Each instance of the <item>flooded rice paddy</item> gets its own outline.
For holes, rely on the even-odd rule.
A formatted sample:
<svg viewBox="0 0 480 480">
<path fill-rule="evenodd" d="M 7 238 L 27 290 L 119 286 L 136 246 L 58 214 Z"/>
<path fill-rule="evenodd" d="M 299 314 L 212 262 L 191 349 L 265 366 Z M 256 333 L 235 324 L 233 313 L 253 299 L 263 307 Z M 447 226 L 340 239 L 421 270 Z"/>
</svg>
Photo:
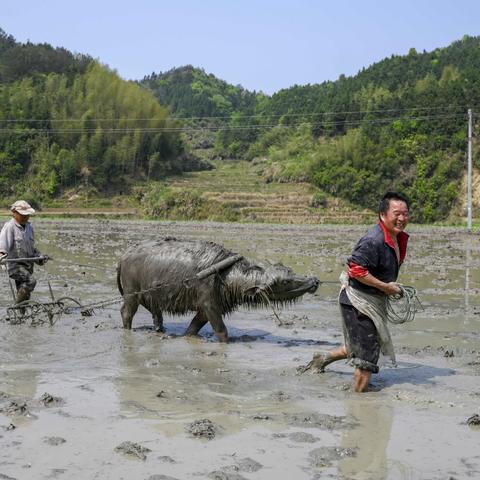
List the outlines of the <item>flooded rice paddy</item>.
<svg viewBox="0 0 480 480">
<path fill-rule="evenodd" d="M 181 336 L 192 317 L 165 317 L 166 334 L 154 333 L 150 314 L 140 306 L 131 331 L 121 329 L 120 302 L 95 311 L 94 316 L 64 315 L 52 326 L 0 322 L 0 443 L 0 479 L 114 479 L 177 480 L 204 478 L 232 480 L 251 479 L 459 479 L 480 477 L 480 430 L 473 416 L 480 413 L 480 238 L 456 229 L 412 228 L 408 258 L 402 269 L 400 281 L 417 288 L 424 308 L 412 323 L 391 327 L 399 368 L 383 367 L 366 394 L 355 394 L 351 389 L 353 368 L 343 362 L 330 365 L 324 373 L 297 374 L 297 367 L 308 362 L 316 352 L 331 349 L 342 342 L 336 283 L 351 249 L 367 228 L 347 226 L 289 226 L 84 220 L 35 220 L 39 248 L 54 259 L 43 268 L 37 266 L 38 283 L 34 298 L 49 301 L 48 279 L 56 297 L 73 296 L 86 305 L 118 297 L 115 272 L 117 259 L 128 247 L 140 241 L 168 235 L 214 241 L 262 263 L 281 261 L 299 273 L 317 275 L 326 284 L 286 310 L 239 310 L 226 319 L 232 343 L 219 345 L 209 325 L 202 330 L 200 340 Z M 1 274 L 0 305 L 12 303 L 7 277 Z"/>
</svg>

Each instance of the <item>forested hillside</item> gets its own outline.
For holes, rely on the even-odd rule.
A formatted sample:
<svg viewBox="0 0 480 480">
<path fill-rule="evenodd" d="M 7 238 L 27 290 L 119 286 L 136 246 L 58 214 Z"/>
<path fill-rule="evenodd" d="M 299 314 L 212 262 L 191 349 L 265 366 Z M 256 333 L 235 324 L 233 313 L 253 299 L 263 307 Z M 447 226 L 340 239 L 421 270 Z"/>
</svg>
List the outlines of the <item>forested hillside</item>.
<svg viewBox="0 0 480 480">
<path fill-rule="evenodd" d="M 248 113 L 253 114 L 258 100 L 256 92 L 250 92 L 239 86 L 234 86 L 198 68 L 189 65 L 163 73 L 153 73 L 142 80 L 141 84 L 151 89 L 163 105 L 168 105 L 177 117 L 223 117 L 231 115 L 236 112 Z"/>
<path fill-rule="evenodd" d="M 245 118 L 255 118 L 255 113 L 263 99 L 268 101 L 268 97 L 261 93 L 251 92 L 239 85 L 233 86 L 211 74 L 207 74 L 204 70 L 189 65 L 158 74 L 152 73 L 139 83 L 153 92 L 162 105 L 167 105 L 176 118 L 181 118 L 190 143 L 195 148 L 211 148 L 215 146 L 214 152 L 220 157 L 229 158 L 241 158 L 256 137 L 255 129 L 246 132 L 242 135 L 237 134 L 231 142 L 226 143 L 223 137 L 228 134 L 231 126 L 242 124 Z"/>
<path fill-rule="evenodd" d="M 258 93 L 253 104 L 251 93 L 226 84 L 199 70 L 188 67 L 149 77 L 143 82 L 179 116 L 202 117 L 231 115 L 216 122 L 216 152 L 219 157 L 245 159 L 266 158 L 269 164 L 265 174 L 269 181 L 308 181 L 334 196 L 344 198 L 365 207 L 374 208 L 379 192 L 392 188 L 403 190 L 412 198 L 417 221 L 431 221 L 445 218 L 457 201 L 460 182 L 466 167 L 467 109 L 480 107 L 480 37 L 465 37 L 448 47 L 420 53 L 413 49 L 405 56 L 395 55 L 364 69 L 356 75 L 314 85 L 296 86 L 279 91 L 270 98 Z M 196 118 L 189 123 L 199 131 L 205 130 L 206 118 Z M 249 102 L 243 103 L 238 100 L 240 94 Z"/>
<path fill-rule="evenodd" d="M 320 189 L 318 199 L 330 196 L 349 201 L 361 208 L 375 208 L 379 194 L 388 189 L 401 189 L 412 198 L 416 221 L 427 222 L 445 219 L 459 202 L 459 191 L 466 167 L 467 109 L 480 110 L 480 37 L 465 37 L 447 47 L 420 53 L 413 49 L 405 56 L 394 55 L 360 71 L 357 75 L 313 85 L 294 86 L 269 96 L 231 85 L 200 69 L 188 66 L 146 76 L 139 82 L 127 82 L 110 69 L 90 57 L 46 44 L 20 43 L 0 29 L 0 197 L 4 200 L 19 196 L 41 203 L 70 192 L 87 191 L 100 197 L 115 194 L 130 194 L 134 186 L 154 180 L 168 181 L 170 175 L 211 167 L 199 158 L 221 161 L 247 160 L 254 164 L 259 180 L 265 182 L 307 182 Z M 151 188 L 135 189 L 138 198 Z M 159 185 L 158 198 L 163 198 L 163 186 Z M 475 167 L 479 167 L 479 157 L 474 154 Z"/>
<path fill-rule="evenodd" d="M 272 130 L 261 135 L 248 154 L 249 156 L 268 155 L 270 159 L 281 164 L 276 176 L 277 180 L 307 179 L 327 192 L 367 207 L 372 207 L 380 192 L 390 188 L 403 190 L 413 199 L 416 221 L 432 221 L 445 218 L 457 201 L 461 179 L 466 167 L 467 109 L 480 106 L 480 38 L 466 37 L 448 47 L 418 54 L 413 48 L 406 56 L 393 56 L 359 72 L 356 76 L 318 85 L 297 86 L 277 93 L 257 112 L 271 121 L 289 127 L 289 138 L 277 133 L 280 142 L 269 140 L 274 136 Z M 302 123 L 301 128 L 292 126 Z"/>
<path fill-rule="evenodd" d="M 413 48 L 407 56 L 393 56 L 363 70 L 356 76 L 318 85 L 295 87 L 279 92 L 258 112 L 283 125 L 304 124 L 298 128 L 288 128 L 291 133 L 289 140 L 273 144 L 268 140 L 273 132 L 268 132 L 259 138 L 248 155 L 268 154 L 270 158 L 284 162 L 276 178 L 286 179 L 305 178 L 328 192 L 365 206 L 373 206 L 379 191 L 391 188 L 403 190 L 412 198 L 418 221 L 431 221 L 445 218 L 457 200 L 461 178 L 466 167 L 467 109 L 480 106 L 480 38 L 466 37 L 448 47 L 418 54 Z"/>
<path fill-rule="evenodd" d="M 86 189 L 102 195 L 124 191 L 135 181 L 162 178 L 169 173 L 178 173 L 198 166 L 187 150 L 176 124 L 152 94 L 133 82 L 126 82 L 114 72 L 87 56 L 72 54 L 64 49 L 55 49 L 48 45 L 20 44 L 0 30 L 0 197 L 9 198 L 20 195 L 38 203 L 55 196 L 69 188 Z"/>
</svg>

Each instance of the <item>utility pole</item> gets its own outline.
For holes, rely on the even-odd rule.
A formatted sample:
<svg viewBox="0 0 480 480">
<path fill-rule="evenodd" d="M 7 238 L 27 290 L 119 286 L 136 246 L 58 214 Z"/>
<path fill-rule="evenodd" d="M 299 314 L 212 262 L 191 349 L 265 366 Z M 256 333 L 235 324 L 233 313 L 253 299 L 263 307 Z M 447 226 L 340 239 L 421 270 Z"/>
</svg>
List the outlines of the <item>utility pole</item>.
<svg viewBox="0 0 480 480">
<path fill-rule="evenodd" d="M 467 227 L 468 231 L 472 231 L 472 109 L 468 109 L 468 155 L 467 178 Z"/>
</svg>

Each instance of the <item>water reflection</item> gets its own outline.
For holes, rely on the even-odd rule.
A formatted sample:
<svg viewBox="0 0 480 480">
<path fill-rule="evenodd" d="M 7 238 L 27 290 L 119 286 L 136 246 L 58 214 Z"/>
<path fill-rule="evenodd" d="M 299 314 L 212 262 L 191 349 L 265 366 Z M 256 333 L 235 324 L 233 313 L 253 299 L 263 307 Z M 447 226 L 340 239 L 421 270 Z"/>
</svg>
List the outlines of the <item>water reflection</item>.
<svg viewBox="0 0 480 480">
<path fill-rule="evenodd" d="M 195 411 L 208 412 L 212 410 L 220 412 L 228 410 L 232 396 L 236 395 L 239 387 L 235 382 L 227 383 L 223 377 L 222 372 L 230 372 L 225 351 L 227 347 L 223 344 L 214 343 L 210 344 L 198 339 L 175 338 L 161 340 L 161 336 L 147 331 L 140 330 L 136 332 L 125 332 L 122 337 L 122 354 L 120 360 L 120 373 L 116 382 L 123 413 L 129 416 L 144 418 L 155 418 L 167 420 L 178 415 L 183 416 L 189 412 Z"/>
<path fill-rule="evenodd" d="M 382 480 L 388 478 L 387 450 L 390 438 L 394 412 L 392 406 L 378 401 L 372 398 L 361 399 L 357 398 L 347 398 L 345 402 L 345 409 L 347 417 L 353 417 L 358 421 L 358 426 L 343 433 L 340 447 L 357 449 L 357 455 L 340 460 L 338 467 L 341 478 L 346 478 L 358 480 Z"/>
</svg>

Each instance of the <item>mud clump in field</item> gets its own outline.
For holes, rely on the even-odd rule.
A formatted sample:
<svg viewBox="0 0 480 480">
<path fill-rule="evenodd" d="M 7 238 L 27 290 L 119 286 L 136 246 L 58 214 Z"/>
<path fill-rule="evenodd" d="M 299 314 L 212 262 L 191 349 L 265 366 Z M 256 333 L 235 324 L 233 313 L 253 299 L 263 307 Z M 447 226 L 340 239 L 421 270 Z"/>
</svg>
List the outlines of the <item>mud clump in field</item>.
<svg viewBox="0 0 480 480">
<path fill-rule="evenodd" d="M 247 480 L 246 477 L 234 472 L 229 472 L 220 470 L 216 470 L 208 474 L 208 478 L 212 480 Z"/>
<path fill-rule="evenodd" d="M 173 477 L 161 474 L 155 474 L 150 476 L 149 476 L 147 480 L 179 480 L 175 477 Z"/>
<path fill-rule="evenodd" d="M 271 398 L 275 400 L 275 401 L 282 402 L 286 401 L 290 399 L 290 396 L 284 392 L 282 391 L 278 391 L 271 394 Z"/>
<path fill-rule="evenodd" d="M 348 457 L 355 457 L 357 453 L 357 448 L 326 447 L 322 447 L 317 449 L 316 449 L 309 452 L 310 461 L 313 467 L 318 468 L 328 467 L 332 466 L 334 462 L 342 459 Z"/>
<path fill-rule="evenodd" d="M 9 476 L 4 474 L 0 474 L 0 480 L 17 480 L 16 478 L 12 477 Z"/>
<path fill-rule="evenodd" d="M 174 464 L 177 462 L 172 458 L 169 456 L 161 456 L 157 458 L 164 463 Z"/>
<path fill-rule="evenodd" d="M 262 464 L 253 459 L 246 457 L 247 458 L 237 459 L 235 464 L 223 467 L 219 470 L 211 472 L 209 478 L 213 478 L 233 480 L 238 479 L 245 478 L 236 472 L 242 472 L 253 473 L 259 471 L 263 466 Z"/>
<path fill-rule="evenodd" d="M 11 401 L 8 405 L 0 409 L 0 412 L 9 417 L 22 416 L 28 417 L 32 416 L 27 406 L 27 402 L 17 401 Z"/>
<path fill-rule="evenodd" d="M 1 391 L 0 392 L 0 400 L 7 400 L 11 398 L 11 395 L 5 392 Z"/>
<path fill-rule="evenodd" d="M 480 428 L 480 415 L 476 414 L 468 418 L 466 422 L 468 426 L 473 427 Z"/>
<path fill-rule="evenodd" d="M 40 397 L 38 401 L 40 404 L 46 407 L 50 407 L 61 406 L 65 404 L 65 402 L 62 398 L 58 397 L 56 397 L 46 392 Z"/>
<path fill-rule="evenodd" d="M 131 441 L 126 441 L 115 447 L 115 452 L 120 453 L 127 456 L 132 456 L 137 458 L 141 460 L 146 460 L 146 454 L 150 452 L 151 450 L 136 443 L 130 442 Z"/>
<path fill-rule="evenodd" d="M 12 431 L 16 429 L 17 427 L 12 423 L 9 424 L 5 426 L 2 426 L 2 429 L 5 431 Z"/>
<path fill-rule="evenodd" d="M 218 428 L 215 424 L 208 419 L 200 419 L 202 420 L 197 420 L 189 424 L 185 427 L 187 432 L 195 437 L 200 438 L 205 438 L 209 440 L 215 438 Z"/>
<path fill-rule="evenodd" d="M 44 438 L 44 443 L 45 443 L 52 446 L 57 446 L 66 443 L 66 441 L 65 439 L 61 437 L 57 437 L 53 436 L 54 437 L 48 437 Z"/>
<path fill-rule="evenodd" d="M 318 439 L 318 438 L 306 432 L 295 432 L 288 435 L 288 438 L 292 441 L 296 443 L 315 443 Z"/>
<path fill-rule="evenodd" d="M 287 415 L 287 419 L 289 424 L 294 426 L 301 427 L 317 428 L 327 430 L 333 430 L 337 429 L 350 428 L 354 426 L 353 422 L 349 421 L 343 416 L 334 416 L 326 414 L 310 413 L 301 413 L 299 414 L 295 414 Z"/>
<path fill-rule="evenodd" d="M 274 420 L 276 418 L 274 415 L 259 413 L 252 416 L 252 418 L 253 420 L 268 421 Z"/>
<path fill-rule="evenodd" d="M 255 472 L 259 470 L 263 467 L 263 465 L 256 461 L 248 457 L 244 458 L 237 461 L 237 466 L 240 471 L 251 473 L 251 472 Z"/>
</svg>

